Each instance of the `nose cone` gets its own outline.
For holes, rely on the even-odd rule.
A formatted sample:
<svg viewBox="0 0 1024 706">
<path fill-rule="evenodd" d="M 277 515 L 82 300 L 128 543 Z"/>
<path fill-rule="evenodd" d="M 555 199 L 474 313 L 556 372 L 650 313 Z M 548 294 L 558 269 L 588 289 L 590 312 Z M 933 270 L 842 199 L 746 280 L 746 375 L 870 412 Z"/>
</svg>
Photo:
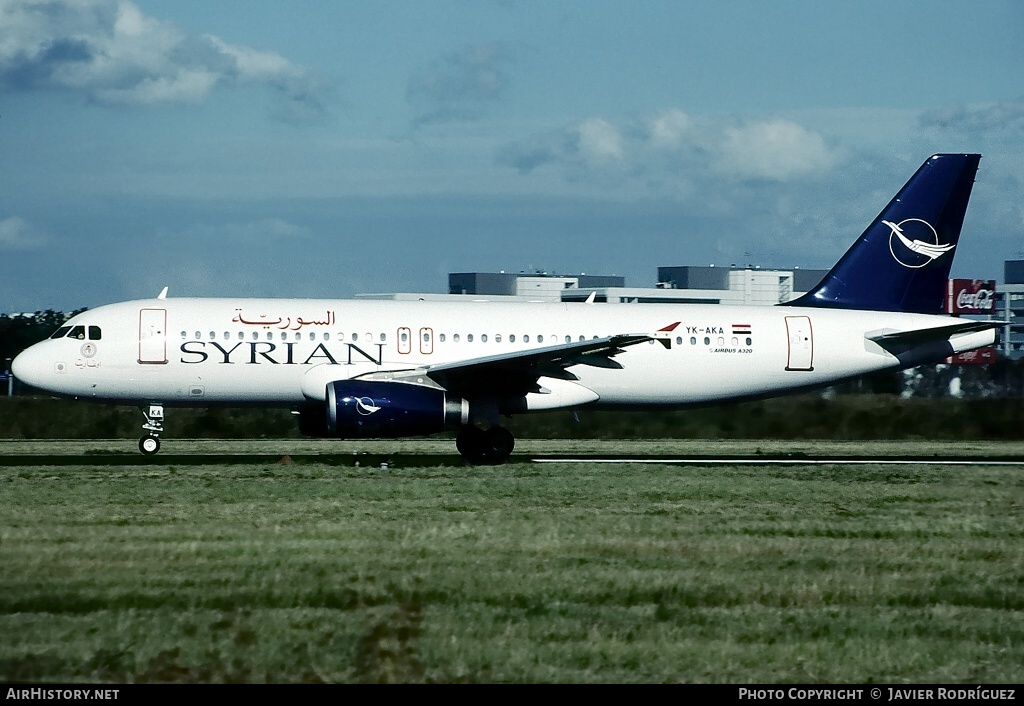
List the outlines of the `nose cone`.
<svg viewBox="0 0 1024 706">
<path fill-rule="evenodd" d="M 39 354 L 38 346 L 32 346 L 16 356 L 11 365 L 11 370 L 17 380 L 33 387 L 45 388 L 44 371 L 45 362 Z"/>
</svg>

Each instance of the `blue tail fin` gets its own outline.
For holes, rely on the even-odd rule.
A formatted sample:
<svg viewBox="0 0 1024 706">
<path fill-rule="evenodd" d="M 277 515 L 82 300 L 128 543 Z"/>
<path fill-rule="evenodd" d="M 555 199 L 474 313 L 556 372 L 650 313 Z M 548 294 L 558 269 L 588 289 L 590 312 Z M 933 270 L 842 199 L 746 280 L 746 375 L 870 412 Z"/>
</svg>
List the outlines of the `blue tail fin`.
<svg viewBox="0 0 1024 706">
<path fill-rule="evenodd" d="M 928 159 L 817 286 L 811 291 L 785 305 L 794 306 L 932 313 L 942 312 L 947 281 L 980 158 L 978 154 L 938 154 Z"/>
</svg>

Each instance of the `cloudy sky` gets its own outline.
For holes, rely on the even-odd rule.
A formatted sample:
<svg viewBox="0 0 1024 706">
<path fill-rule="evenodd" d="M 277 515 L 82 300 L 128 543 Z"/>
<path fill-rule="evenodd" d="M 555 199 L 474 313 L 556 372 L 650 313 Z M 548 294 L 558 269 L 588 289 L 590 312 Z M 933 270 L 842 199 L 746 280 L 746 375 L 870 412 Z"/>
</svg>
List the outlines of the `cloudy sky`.
<svg viewBox="0 0 1024 706">
<path fill-rule="evenodd" d="M 982 152 L 983 158 L 953 275 L 1001 279 L 1003 259 L 1024 257 L 1024 3 L 1014 0 L 705 1 L 613 0 L 216 0 L 0 0 L 0 311 L 68 309 L 154 295 L 166 284 L 172 296 L 350 296 L 358 292 L 446 291 L 448 271 L 524 271 L 625 275 L 631 286 L 651 286 L 659 265 L 752 263 L 766 267 L 830 267 L 925 158 L 936 152 Z"/>
</svg>

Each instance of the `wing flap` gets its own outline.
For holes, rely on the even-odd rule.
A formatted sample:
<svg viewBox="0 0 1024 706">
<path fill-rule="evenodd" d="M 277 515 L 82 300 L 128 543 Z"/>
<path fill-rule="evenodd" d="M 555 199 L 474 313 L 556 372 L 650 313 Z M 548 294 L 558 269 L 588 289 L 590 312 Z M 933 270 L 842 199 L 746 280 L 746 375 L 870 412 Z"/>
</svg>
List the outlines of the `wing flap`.
<svg viewBox="0 0 1024 706">
<path fill-rule="evenodd" d="M 427 376 L 446 389 L 456 394 L 473 395 L 487 394 L 502 395 L 522 395 L 536 390 L 538 378 L 542 377 L 573 382 L 580 379 L 567 368 L 578 365 L 615 369 L 621 369 L 623 365 L 612 359 L 627 347 L 653 339 L 649 334 L 621 334 L 611 336 L 466 360 L 427 366 L 423 371 Z"/>
</svg>

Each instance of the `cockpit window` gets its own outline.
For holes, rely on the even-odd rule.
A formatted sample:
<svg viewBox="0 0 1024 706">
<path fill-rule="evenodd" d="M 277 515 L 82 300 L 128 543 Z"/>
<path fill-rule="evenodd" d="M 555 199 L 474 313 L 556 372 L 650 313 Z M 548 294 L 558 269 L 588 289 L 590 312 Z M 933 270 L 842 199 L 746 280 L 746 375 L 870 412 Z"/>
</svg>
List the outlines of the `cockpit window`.
<svg viewBox="0 0 1024 706">
<path fill-rule="evenodd" d="M 83 340 L 86 338 L 86 333 L 85 326 L 74 326 L 68 335 L 68 337 Z"/>
<path fill-rule="evenodd" d="M 102 336 L 101 332 L 101 328 L 97 326 L 88 326 L 88 340 L 101 340 Z"/>
<path fill-rule="evenodd" d="M 56 339 L 63 338 L 71 330 L 71 326 L 62 326 L 55 331 L 50 337 L 52 339 Z"/>
</svg>

